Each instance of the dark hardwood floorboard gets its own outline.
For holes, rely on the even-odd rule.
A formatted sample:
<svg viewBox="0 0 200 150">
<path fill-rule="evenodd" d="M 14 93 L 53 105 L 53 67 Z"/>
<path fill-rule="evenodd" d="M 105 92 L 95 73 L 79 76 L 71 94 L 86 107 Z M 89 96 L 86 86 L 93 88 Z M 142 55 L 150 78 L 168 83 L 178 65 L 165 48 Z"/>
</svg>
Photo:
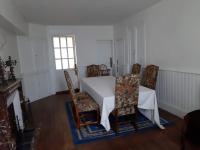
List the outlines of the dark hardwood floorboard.
<svg viewBox="0 0 200 150">
<path fill-rule="evenodd" d="M 174 124 L 168 127 L 164 130 L 158 129 L 158 128 L 147 131 L 134 134 L 109 140 L 103 140 L 80 145 L 75 145 L 73 144 L 69 125 L 66 113 L 65 106 L 65 102 L 69 99 L 67 95 L 63 94 L 64 95 L 59 95 L 51 96 L 41 100 L 32 103 L 33 114 L 35 122 L 37 128 L 40 128 L 40 133 L 37 140 L 36 150 L 96 150 L 112 150 L 110 149 L 117 150 L 180 150 L 180 138 L 182 119 L 179 118 L 165 111 L 160 110 L 160 116 L 165 118 L 174 122 Z"/>
</svg>

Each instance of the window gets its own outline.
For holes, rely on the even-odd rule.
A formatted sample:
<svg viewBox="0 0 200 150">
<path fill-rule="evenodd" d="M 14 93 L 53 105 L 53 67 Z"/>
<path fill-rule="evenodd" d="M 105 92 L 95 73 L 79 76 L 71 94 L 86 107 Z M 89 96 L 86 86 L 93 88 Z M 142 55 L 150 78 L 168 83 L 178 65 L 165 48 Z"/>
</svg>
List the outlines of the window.
<svg viewBox="0 0 200 150">
<path fill-rule="evenodd" d="M 53 37 L 53 42 L 54 52 L 55 60 L 56 70 L 60 70 L 64 69 L 73 68 L 75 67 L 76 60 L 75 51 L 75 40 L 74 36 L 64 36 L 60 37 L 57 36 Z"/>
</svg>

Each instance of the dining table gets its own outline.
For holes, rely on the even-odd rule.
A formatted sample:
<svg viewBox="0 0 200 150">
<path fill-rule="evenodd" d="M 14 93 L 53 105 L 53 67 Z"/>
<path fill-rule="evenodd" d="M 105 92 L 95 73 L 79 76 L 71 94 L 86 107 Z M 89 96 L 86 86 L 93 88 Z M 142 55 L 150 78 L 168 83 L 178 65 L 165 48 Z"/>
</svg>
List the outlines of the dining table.
<svg viewBox="0 0 200 150">
<path fill-rule="evenodd" d="M 101 117 L 100 124 L 108 131 L 111 129 L 110 124 L 109 117 L 110 113 L 114 110 L 115 106 L 115 85 L 116 77 L 112 76 L 102 76 L 98 77 L 86 77 L 81 79 L 80 82 L 80 88 L 82 92 L 86 92 L 96 101 L 100 108 L 100 113 Z M 155 90 L 151 89 L 148 88 L 140 85 L 139 88 L 138 109 L 140 112 L 142 114 L 151 121 L 152 121 L 152 123 L 157 125 L 160 129 L 164 129 L 160 122 L 159 112 L 158 107 L 157 101 L 156 94 Z"/>
</svg>

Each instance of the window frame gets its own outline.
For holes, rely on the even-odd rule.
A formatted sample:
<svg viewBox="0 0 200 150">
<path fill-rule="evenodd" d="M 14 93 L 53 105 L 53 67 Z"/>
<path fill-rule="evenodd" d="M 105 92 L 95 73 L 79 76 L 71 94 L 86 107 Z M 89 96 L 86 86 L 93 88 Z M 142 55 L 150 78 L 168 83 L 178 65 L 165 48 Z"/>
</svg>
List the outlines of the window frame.
<svg viewBox="0 0 200 150">
<path fill-rule="evenodd" d="M 66 35 L 61 34 L 59 35 L 53 35 L 51 39 L 52 39 L 51 42 L 52 40 L 52 45 L 54 60 L 55 70 L 60 71 L 68 69 L 75 69 L 73 68 L 71 68 L 69 62 L 70 60 L 74 60 L 74 66 L 75 68 L 75 66 L 77 63 L 77 59 L 76 46 L 76 42 L 75 35 L 71 34 L 64 34 Z M 72 39 L 73 44 L 72 47 L 68 47 L 67 38 L 69 37 L 73 38 Z M 61 44 L 61 39 L 62 37 L 66 38 L 66 47 L 62 47 Z M 59 38 L 59 47 L 54 47 L 54 38 Z M 70 58 L 69 55 L 68 48 L 72 48 L 73 50 L 74 58 Z M 61 69 L 57 69 L 56 64 L 56 60 L 60 60 L 61 62 Z M 55 49 L 59 49 L 60 51 L 60 58 L 56 58 L 55 51 Z M 63 58 L 62 53 L 62 49 L 66 49 L 67 54 L 67 58 Z M 67 60 L 68 64 L 68 68 L 63 68 L 63 60 Z"/>
</svg>

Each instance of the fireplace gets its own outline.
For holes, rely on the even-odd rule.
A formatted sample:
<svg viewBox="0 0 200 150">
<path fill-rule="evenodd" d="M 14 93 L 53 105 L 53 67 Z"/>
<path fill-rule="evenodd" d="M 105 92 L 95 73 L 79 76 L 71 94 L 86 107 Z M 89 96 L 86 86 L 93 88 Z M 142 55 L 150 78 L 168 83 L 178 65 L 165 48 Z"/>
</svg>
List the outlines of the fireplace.
<svg viewBox="0 0 200 150">
<path fill-rule="evenodd" d="M 17 122 L 15 118 L 14 106 L 13 103 L 6 109 L 8 109 L 9 121 L 11 129 L 11 136 L 15 139 L 17 139 L 19 134 L 19 131 L 17 126 Z"/>
<path fill-rule="evenodd" d="M 23 89 L 21 87 L 21 82 L 18 80 L 14 81 L 9 81 L 7 85 L 0 85 L 0 132 L 0 149 L 9 150 L 16 150 L 16 143 L 22 142 L 20 141 L 22 136 L 23 138 L 23 133 L 25 133 L 25 128 L 21 106 L 20 95 L 24 95 L 19 93 L 22 93 L 22 91 L 19 92 L 19 90 Z"/>
<path fill-rule="evenodd" d="M 24 124 L 22 111 L 21 104 L 20 100 L 19 93 L 18 89 L 16 90 L 11 94 L 8 96 L 7 101 L 7 106 L 9 111 L 8 112 L 10 117 L 9 118 L 14 121 L 11 122 L 11 124 L 15 123 L 15 127 L 18 131 L 22 131 L 24 128 Z"/>
</svg>

